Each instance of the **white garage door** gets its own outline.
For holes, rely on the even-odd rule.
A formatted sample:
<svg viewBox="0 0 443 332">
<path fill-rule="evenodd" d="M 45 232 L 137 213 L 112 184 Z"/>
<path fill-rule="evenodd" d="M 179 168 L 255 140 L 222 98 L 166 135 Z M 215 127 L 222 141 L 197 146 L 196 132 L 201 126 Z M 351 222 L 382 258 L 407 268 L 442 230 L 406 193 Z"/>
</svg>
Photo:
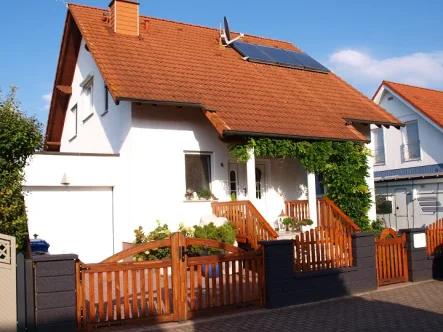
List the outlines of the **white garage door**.
<svg viewBox="0 0 443 332">
<path fill-rule="evenodd" d="M 112 188 L 70 187 L 29 187 L 25 189 L 26 193 L 25 199 L 27 210 L 30 238 L 34 234 L 38 234 L 39 238 L 46 240 L 50 245 L 49 254 L 59 254 L 76 253 L 82 261 L 88 263 L 94 263 L 99 262 L 113 254 Z"/>
</svg>

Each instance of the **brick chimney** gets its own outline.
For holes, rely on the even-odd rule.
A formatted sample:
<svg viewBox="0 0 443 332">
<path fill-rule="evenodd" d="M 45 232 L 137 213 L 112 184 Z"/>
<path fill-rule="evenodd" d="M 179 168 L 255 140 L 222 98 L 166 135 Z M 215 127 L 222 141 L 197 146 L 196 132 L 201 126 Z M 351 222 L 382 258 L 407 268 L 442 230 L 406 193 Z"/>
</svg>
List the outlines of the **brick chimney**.
<svg viewBox="0 0 443 332">
<path fill-rule="evenodd" d="M 113 29 L 113 31 L 117 33 L 135 36 L 139 36 L 139 3 L 135 1 L 131 0 L 112 0 L 109 5 L 110 9 L 110 25 Z"/>
</svg>

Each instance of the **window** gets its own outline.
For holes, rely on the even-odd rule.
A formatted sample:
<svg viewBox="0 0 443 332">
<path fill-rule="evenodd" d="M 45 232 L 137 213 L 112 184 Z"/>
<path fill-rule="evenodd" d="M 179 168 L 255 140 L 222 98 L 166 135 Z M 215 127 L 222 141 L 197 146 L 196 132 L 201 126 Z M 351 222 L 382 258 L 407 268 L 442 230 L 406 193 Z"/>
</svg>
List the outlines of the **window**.
<svg viewBox="0 0 443 332">
<path fill-rule="evenodd" d="M 107 85 L 105 85 L 104 88 L 104 97 L 105 111 L 102 113 L 104 114 L 108 112 L 109 102 L 109 91 Z"/>
<path fill-rule="evenodd" d="M 263 192 L 262 179 L 262 171 L 258 168 L 255 169 L 256 181 L 256 199 L 262 199 Z"/>
<path fill-rule="evenodd" d="M 385 164 L 385 158 L 384 137 L 384 133 L 383 128 L 380 128 L 372 130 L 372 137 L 374 148 L 373 154 L 374 156 L 374 163 L 382 165 Z"/>
<path fill-rule="evenodd" d="M 210 190 L 211 172 L 211 155 L 207 154 L 185 154 L 185 163 L 186 185 L 186 189 L 191 189 L 192 191 L 197 192 L 203 189 L 207 189 Z"/>
<path fill-rule="evenodd" d="M 231 170 L 229 175 L 230 185 L 230 194 L 232 198 L 234 193 L 235 197 L 237 197 L 237 175 L 236 171 L 232 170 Z"/>
<path fill-rule="evenodd" d="M 77 136 L 77 104 L 71 108 L 70 116 L 71 136 L 71 140 Z"/>
<path fill-rule="evenodd" d="M 316 190 L 316 195 L 320 197 L 323 197 L 325 193 L 324 186 L 322 183 L 323 179 L 323 176 L 320 174 L 315 174 Z"/>
<path fill-rule="evenodd" d="M 414 160 L 420 159 L 421 155 L 420 150 L 420 145 L 418 127 L 418 121 L 407 122 L 403 130 L 403 145 L 402 147 L 403 161 Z"/>
<path fill-rule="evenodd" d="M 93 113 L 93 77 L 89 75 L 85 81 L 85 83 L 82 83 L 83 91 L 82 90 L 83 98 L 83 121 L 87 120 Z"/>
</svg>

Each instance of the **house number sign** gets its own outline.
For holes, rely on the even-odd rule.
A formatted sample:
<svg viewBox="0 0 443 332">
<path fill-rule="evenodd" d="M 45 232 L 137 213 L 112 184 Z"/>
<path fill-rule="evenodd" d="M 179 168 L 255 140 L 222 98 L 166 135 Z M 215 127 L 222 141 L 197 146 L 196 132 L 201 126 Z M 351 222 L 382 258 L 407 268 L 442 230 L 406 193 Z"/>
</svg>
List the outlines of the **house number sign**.
<svg viewBox="0 0 443 332">
<path fill-rule="evenodd" d="M 426 237 L 425 233 L 419 233 L 417 234 L 413 234 L 413 238 L 414 248 L 425 248 L 426 246 Z"/>
</svg>

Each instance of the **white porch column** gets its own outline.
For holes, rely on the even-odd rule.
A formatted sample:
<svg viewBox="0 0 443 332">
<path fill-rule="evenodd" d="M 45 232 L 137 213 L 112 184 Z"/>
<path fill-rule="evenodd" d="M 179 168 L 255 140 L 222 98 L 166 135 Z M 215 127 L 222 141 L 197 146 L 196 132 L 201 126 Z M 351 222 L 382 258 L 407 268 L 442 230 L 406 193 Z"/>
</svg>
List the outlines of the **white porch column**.
<svg viewBox="0 0 443 332">
<path fill-rule="evenodd" d="M 309 212 L 309 218 L 313 221 L 313 225 L 310 227 L 313 228 L 317 227 L 318 223 L 317 218 L 317 205 L 316 188 L 315 173 L 307 173 L 308 196 Z"/>
<path fill-rule="evenodd" d="M 255 160 L 254 149 L 252 148 L 248 150 L 249 158 L 246 165 L 247 181 L 247 193 L 248 199 L 252 202 L 255 200 L 256 196 L 256 176 L 255 171 L 256 167 L 255 164 Z"/>
<path fill-rule="evenodd" d="M 369 171 L 368 169 L 369 174 L 366 178 L 366 182 L 368 187 L 371 194 L 371 199 L 372 203 L 370 208 L 368 212 L 368 217 L 371 222 L 375 220 L 376 220 L 376 215 L 375 196 L 375 192 L 374 171 L 374 157 L 372 156 L 368 156 L 367 159 L 368 159 Z M 367 144 L 367 149 L 368 147 L 371 151 L 375 151 L 373 149 L 373 144 L 372 142 L 369 144 Z"/>
</svg>

